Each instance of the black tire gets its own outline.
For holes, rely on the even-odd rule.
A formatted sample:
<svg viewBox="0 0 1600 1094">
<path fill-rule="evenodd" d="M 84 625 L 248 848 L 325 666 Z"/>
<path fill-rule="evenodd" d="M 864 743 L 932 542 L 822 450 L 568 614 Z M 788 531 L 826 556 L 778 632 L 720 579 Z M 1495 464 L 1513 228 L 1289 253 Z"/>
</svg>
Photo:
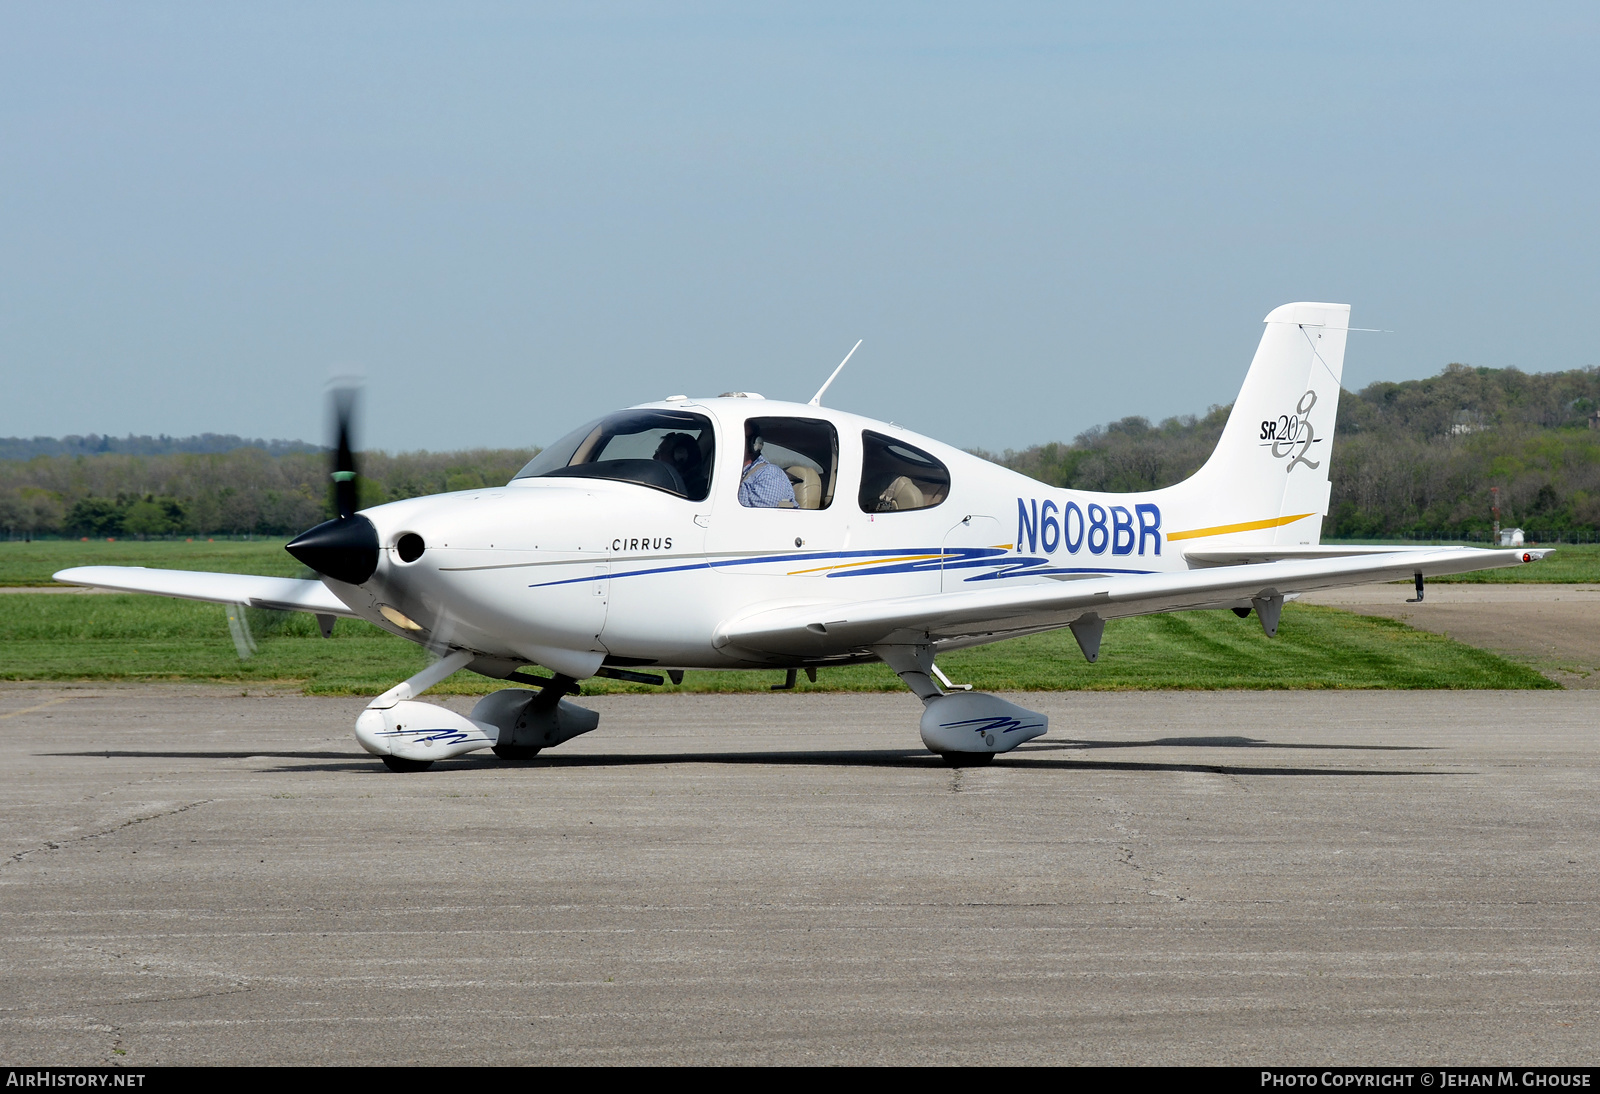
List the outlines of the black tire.
<svg viewBox="0 0 1600 1094">
<path fill-rule="evenodd" d="M 988 752 L 947 752 L 939 754 L 947 765 L 953 768 L 977 767 L 986 766 L 994 760 L 996 753 Z"/>
<path fill-rule="evenodd" d="M 406 759 L 390 755 L 382 756 L 383 763 L 390 771 L 400 773 L 412 773 L 425 771 L 433 766 L 434 761 L 422 761 Z"/>
<path fill-rule="evenodd" d="M 541 750 L 540 746 L 510 745 L 512 744 L 494 746 L 492 750 L 497 757 L 506 762 L 526 762 L 536 757 Z"/>
</svg>

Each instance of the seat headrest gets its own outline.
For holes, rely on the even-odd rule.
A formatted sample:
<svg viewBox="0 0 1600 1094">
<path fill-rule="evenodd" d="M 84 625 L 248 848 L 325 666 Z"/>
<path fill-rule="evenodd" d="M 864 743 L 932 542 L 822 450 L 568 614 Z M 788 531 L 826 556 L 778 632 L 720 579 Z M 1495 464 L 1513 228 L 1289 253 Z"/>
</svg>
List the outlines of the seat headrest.
<svg viewBox="0 0 1600 1094">
<path fill-rule="evenodd" d="M 892 480 L 880 496 L 880 500 L 887 502 L 893 510 L 912 510 L 924 507 L 924 494 L 908 477 L 901 475 Z"/>
<path fill-rule="evenodd" d="M 818 509 L 821 505 L 821 478 L 814 469 L 804 465 L 797 465 L 784 469 L 792 484 L 798 507 L 804 509 Z"/>
</svg>

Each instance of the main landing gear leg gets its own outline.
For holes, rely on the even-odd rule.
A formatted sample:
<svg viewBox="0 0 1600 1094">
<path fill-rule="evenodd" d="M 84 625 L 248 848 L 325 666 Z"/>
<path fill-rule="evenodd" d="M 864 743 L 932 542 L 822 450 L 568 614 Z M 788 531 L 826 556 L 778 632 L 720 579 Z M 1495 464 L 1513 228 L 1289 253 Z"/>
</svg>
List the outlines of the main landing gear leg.
<svg viewBox="0 0 1600 1094">
<path fill-rule="evenodd" d="M 976 766 L 990 762 L 996 754 L 1010 750 L 1024 742 L 1047 732 L 1048 717 L 982 692 L 945 693 L 934 680 L 935 673 L 931 644 L 915 645 L 880 645 L 872 650 L 897 673 L 910 690 L 925 702 L 919 729 L 925 745 L 952 766 Z"/>
<path fill-rule="evenodd" d="M 515 673 L 510 679 L 540 687 L 538 692 L 522 689 L 508 689 L 488 695 L 474 707 L 471 717 L 474 721 L 494 726 L 498 737 L 493 752 L 504 762 L 524 762 L 532 759 L 544 748 L 554 746 L 597 727 L 599 714 L 570 702 L 563 696 L 578 692 L 578 684 L 570 677 L 556 673 L 553 678 L 531 677 Z"/>
<path fill-rule="evenodd" d="M 1422 603 L 1424 599 L 1424 576 L 1421 571 L 1414 572 L 1414 585 L 1417 596 L 1413 599 L 1408 599 L 1406 603 Z"/>
<path fill-rule="evenodd" d="M 494 745 L 493 752 L 498 758 L 508 763 L 525 762 L 534 759 L 542 749 L 542 744 L 515 743 L 519 726 L 524 728 L 530 716 L 547 716 L 565 694 L 579 691 L 575 680 L 560 674 L 556 674 L 534 695 L 508 688 L 505 699 L 488 705 L 491 709 L 484 711 L 484 720 L 506 725 L 500 735 L 501 743 Z M 475 707 L 474 714 L 480 714 L 479 709 Z"/>
</svg>

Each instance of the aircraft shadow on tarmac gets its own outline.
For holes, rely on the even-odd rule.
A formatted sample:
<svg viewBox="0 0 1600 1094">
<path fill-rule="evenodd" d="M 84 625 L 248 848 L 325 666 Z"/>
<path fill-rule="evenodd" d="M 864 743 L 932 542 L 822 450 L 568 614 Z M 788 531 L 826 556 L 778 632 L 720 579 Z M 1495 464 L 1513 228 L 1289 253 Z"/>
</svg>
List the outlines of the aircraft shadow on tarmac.
<svg viewBox="0 0 1600 1094">
<path fill-rule="evenodd" d="M 1068 739 L 1057 742 L 1042 742 L 1021 746 L 1020 751 L 1164 747 L 1303 749 L 1366 751 L 1432 751 L 1434 746 L 1374 745 L 1302 743 L 1283 743 L 1238 736 L 1220 736 L 1216 737 L 1175 737 L 1141 741 L 1098 741 L 1083 739 Z"/>
<path fill-rule="evenodd" d="M 896 750 L 648 753 L 601 755 L 577 753 L 546 755 L 512 765 L 484 755 L 469 755 L 439 762 L 433 770 L 575 768 L 590 768 L 694 764 L 945 769 L 942 759 L 921 749 Z M 1359 768 L 1263 766 L 1185 762 L 1082 760 L 1039 756 L 1041 752 L 1106 747 L 1264 747 L 1355 749 L 1363 746 L 1279 745 L 1242 738 L 1174 738 L 1144 742 L 1081 742 L 1026 746 L 997 757 L 992 768 L 1148 772 L 1188 772 L 1235 775 L 1316 776 L 1413 776 L 1449 774 L 1453 772 Z M 296 764 L 283 770 L 387 774 L 375 758 L 346 752 L 233 750 L 225 751 L 90 750 L 41 754 L 56 757 L 152 759 L 293 760 L 327 760 L 333 763 Z M 1390 751 L 1407 746 L 1379 746 Z"/>
</svg>

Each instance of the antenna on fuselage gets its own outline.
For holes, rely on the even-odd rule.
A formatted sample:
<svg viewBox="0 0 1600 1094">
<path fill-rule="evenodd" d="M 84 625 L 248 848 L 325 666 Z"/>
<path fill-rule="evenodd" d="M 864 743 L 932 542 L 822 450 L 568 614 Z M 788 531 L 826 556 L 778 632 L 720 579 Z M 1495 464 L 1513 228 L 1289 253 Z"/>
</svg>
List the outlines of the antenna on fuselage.
<svg viewBox="0 0 1600 1094">
<path fill-rule="evenodd" d="M 864 339 L 858 341 L 836 368 L 827 380 L 807 404 L 813 406 L 820 406 L 820 401 L 823 395 L 834 380 L 840 373 Z"/>
</svg>

